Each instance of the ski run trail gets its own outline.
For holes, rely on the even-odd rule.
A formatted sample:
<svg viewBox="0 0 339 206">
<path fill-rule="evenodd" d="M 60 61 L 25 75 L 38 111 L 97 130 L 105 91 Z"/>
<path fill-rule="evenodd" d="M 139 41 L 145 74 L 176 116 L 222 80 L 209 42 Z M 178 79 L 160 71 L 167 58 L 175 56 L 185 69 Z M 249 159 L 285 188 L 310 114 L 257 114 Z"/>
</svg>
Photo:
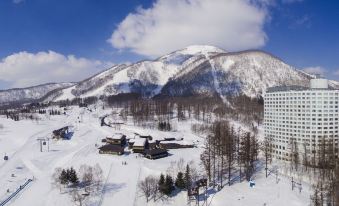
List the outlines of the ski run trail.
<svg viewBox="0 0 339 206">
<path fill-rule="evenodd" d="M 201 54 L 203 54 L 209 63 L 211 67 L 211 72 L 213 79 L 213 83 L 215 90 L 219 95 L 221 99 L 222 99 L 224 103 L 230 106 L 230 104 L 229 102 L 223 94 L 222 90 L 220 86 L 220 82 L 219 82 L 217 74 L 217 70 L 213 61 L 210 57 L 208 52 L 204 52 Z"/>
</svg>

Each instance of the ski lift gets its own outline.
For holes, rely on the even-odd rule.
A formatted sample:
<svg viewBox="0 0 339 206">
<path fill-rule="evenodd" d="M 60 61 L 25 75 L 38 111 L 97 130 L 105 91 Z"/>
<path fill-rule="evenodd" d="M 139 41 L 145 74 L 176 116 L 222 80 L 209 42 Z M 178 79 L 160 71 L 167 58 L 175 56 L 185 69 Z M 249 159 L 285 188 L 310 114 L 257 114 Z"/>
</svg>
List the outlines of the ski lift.
<svg viewBox="0 0 339 206">
<path fill-rule="evenodd" d="M 43 141 L 43 145 L 46 145 L 46 141 Z"/>
</svg>

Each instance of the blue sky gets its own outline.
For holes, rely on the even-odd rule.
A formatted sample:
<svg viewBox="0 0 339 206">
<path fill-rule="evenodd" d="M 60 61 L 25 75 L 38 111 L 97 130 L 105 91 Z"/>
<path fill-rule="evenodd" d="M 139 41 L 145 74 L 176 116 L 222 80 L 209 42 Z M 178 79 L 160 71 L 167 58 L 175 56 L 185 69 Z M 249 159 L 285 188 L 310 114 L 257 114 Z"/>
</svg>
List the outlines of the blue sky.
<svg viewBox="0 0 339 206">
<path fill-rule="evenodd" d="M 334 0 L 319 1 L 315 0 L 210 0 L 208 4 L 206 0 L 177 0 L 0 0 L 0 89 L 26 86 L 53 81 L 78 81 L 104 69 L 115 63 L 132 62 L 144 59 L 151 59 L 176 49 L 193 44 L 211 44 L 222 48 L 228 51 L 235 51 L 247 49 L 261 49 L 271 53 L 293 66 L 310 71 L 320 72 L 332 79 L 339 79 L 339 2 Z"/>
</svg>

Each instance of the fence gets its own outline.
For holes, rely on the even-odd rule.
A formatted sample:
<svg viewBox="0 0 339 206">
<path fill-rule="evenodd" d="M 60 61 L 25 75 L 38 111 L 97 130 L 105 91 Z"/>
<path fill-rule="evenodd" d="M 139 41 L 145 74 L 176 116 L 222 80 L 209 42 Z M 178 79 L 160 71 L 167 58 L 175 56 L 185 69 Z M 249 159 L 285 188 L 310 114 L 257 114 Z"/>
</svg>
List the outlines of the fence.
<svg viewBox="0 0 339 206">
<path fill-rule="evenodd" d="M 13 199 L 16 195 L 26 187 L 29 183 L 33 181 L 32 179 L 29 179 L 22 185 L 13 193 L 6 199 L 4 201 L 0 202 L 0 206 L 3 206 Z"/>
</svg>

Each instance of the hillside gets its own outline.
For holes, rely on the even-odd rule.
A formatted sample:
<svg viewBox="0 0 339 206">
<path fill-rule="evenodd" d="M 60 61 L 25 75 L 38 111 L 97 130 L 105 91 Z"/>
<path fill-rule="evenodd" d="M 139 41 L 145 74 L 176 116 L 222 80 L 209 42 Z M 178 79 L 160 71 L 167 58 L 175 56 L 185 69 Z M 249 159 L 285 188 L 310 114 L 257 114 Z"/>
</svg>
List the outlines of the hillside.
<svg viewBox="0 0 339 206">
<path fill-rule="evenodd" d="M 0 104 L 4 103 L 23 102 L 30 102 L 28 101 L 39 99 L 46 95 L 50 91 L 58 89 L 62 89 L 73 85 L 73 83 L 47 83 L 49 84 L 45 84 L 31 87 L 23 88 L 18 88 L 6 90 L 0 90 Z"/>
<path fill-rule="evenodd" d="M 230 95 L 244 94 L 250 97 L 254 97 L 263 94 L 267 87 L 282 85 L 308 85 L 312 76 L 285 63 L 277 57 L 262 51 L 247 51 L 230 53 L 214 47 L 208 46 L 191 46 L 171 53 L 152 61 L 143 61 L 128 65 L 119 65 L 79 83 L 70 88 L 62 90 L 46 99 L 55 101 L 76 98 L 74 97 L 105 96 L 131 92 L 138 93 L 145 97 L 166 96 L 212 95 L 216 94 L 225 99 Z M 333 80 L 331 86 L 337 87 L 337 83 Z"/>
<path fill-rule="evenodd" d="M 107 95 L 113 95 L 121 93 L 126 93 L 133 92 L 138 93 L 145 97 L 152 97 L 155 95 L 160 93 L 163 86 L 167 84 L 170 79 L 182 70 L 186 69 L 201 58 L 203 52 L 222 53 L 224 51 L 215 47 L 209 46 L 191 46 L 180 50 L 176 51 L 152 61 L 142 61 L 129 65 L 118 65 L 110 69 L 81 82 L 72 87 L 59 92 L 52 97 L 47 97 L 47 99 L 56 101 L 60 100 L 71 99 L 77 97 L 83 97 Z"/>
<path fill-rule="evenodd" d="M 268 87 L 279 85 L 308 85 L 311 76 L 303 73 L 288 65 L 272 55 L 259 51 L 243 51 L 245 52 L 233 53 L 228 53 L 208 54 L 192 69 L 188 69 L 178 74 L 163 88 L 162 93 L 170 96 L 218 93 L 221 97 L 225 98 L 230 95 L 244 94 L 251 97 L 262 95 Z"/>
</svg>

